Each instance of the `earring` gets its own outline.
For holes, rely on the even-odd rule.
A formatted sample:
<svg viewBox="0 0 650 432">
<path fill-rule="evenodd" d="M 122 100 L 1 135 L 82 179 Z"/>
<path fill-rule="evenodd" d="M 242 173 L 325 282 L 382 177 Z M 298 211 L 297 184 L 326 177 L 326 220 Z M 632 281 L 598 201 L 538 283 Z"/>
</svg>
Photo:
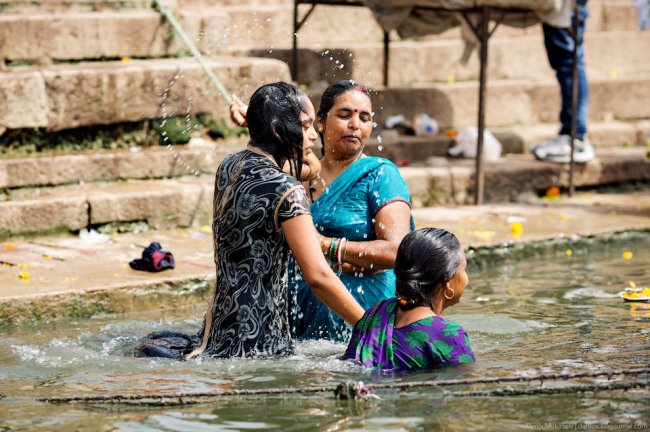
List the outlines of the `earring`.
<svg viewBox="0 0 650 432">
<path fill-rule="evenodd" d="M 451 300 L 453 299 L 455 295 L 455 290 L 454 292 L 453 288 L 446 288 L 443 294 L 446 300 Z M 447 295 L 447 291 L 450 290 L 452 294 L 449 296 Z"/>
<path fill-rule="evenodd" d="M 323 132 L 323 127 L 319 125 L 318 128 L 318 132 L 321 133 Z"/>
</svg>

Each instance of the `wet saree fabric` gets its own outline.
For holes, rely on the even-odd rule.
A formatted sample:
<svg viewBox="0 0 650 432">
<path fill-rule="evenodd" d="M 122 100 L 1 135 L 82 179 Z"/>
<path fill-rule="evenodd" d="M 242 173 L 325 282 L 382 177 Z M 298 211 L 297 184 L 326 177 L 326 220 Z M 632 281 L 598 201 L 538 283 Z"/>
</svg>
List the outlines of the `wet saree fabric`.
<svg viewBox="0 0 650 432">
<path fill-rule="evenodd" d="M 365 314 L 355 326 L 347 349 L 342 359 L 352 359 L 364 367 L 380 372 L 390 372 L 455 365 L 474 362 L 475 358 L 471 348 L 469 338 L 460 326 L 439 316 L 434 316 L 418 320 L 406 326 L 398 328 L 394 327 L 398 299 L 394 298 L 379 303 Z"/>
<path fill-rule="evenodd" d="M 309 214 L 306 192 L 299 181 L 281 171 L 270 157 L 248 150 L 227 157 L 217 170 L 215 185 L 213 229 L 217 275 L 217 286 L 206 315 L 203 329 L 195 336 L 171 332 L 159 332 L 148 336 L 143 342 L 140 351 L 146 355 L 181 359 L 201 343 L 201 351 L 209 357 L 264 357 L 288 355 L 292 349 L 287 300 L 288 281 L 287 270 L 290 251 L 280 224 L 298 215 Z"/>
<path fill-rule="evenodd" d="M 316 201 L 311 204 L 310 208 L 315 226 L 322 235 L 329 237 L 346 238 L 350 241 L 367 241 L 376 240 L 374 227 L 376 214 L 386 205 L 398 201 L 406 202 L 410 207 L 410 195 L 397 167 L 386 159 L 374 157 L 363 157 L 352 164 L 330 184 Z M 296 337 L 312 339 L 322 338 L 341 341 L 347 341 L 351 328 L 322 304 L 312 293 L 292 260 L 290 267 L 290 277 L 291 329 Z M 354 297 L 364 309 L 368 309 L 379 301 L 394 296 L 395 276 L 392 269 L 373 273 L 340 274 L 341 280 Z M 364 272 L 372 272 L 371 268 Z"/>
</svg>

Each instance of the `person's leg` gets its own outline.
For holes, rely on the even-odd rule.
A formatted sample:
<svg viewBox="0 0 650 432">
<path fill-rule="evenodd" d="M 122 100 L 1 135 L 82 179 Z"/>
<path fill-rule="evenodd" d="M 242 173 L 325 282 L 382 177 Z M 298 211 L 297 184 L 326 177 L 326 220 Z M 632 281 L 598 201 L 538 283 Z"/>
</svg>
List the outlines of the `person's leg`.
<svg viewBox="0 0 650 432">
<path fill-rule="evenodd" d="M 560 135 L 569 135 L 570 133 L 572 115 L 571 108 L 572 90 L 573 56 L 574 40 L 566 29 L 558 28 L 543 24 L 543 29 L 546 49 L 550 65 L 555 70 L 557 79 L 560 86 L 562 103 L 560 115 L 561 128 Z M 588 86 L 584 63 L 583 35 L 588 12 L 583 0 L 577 0 L 581 5 L 580 10 L 578 40 L 578 60 L 577 64 L 578 80 L 578 98 L 576 110 L 577 114 L 576 118 L 577 122 L 576 137 L 582 141 L 587 131 Z"/>
</svg>

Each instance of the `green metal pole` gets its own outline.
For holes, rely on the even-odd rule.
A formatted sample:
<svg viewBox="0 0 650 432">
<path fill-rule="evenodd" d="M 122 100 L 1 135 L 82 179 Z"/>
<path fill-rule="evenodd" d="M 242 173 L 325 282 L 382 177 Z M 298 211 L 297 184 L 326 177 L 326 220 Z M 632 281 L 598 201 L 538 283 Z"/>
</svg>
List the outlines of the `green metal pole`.
<svg viewBox="0 0 650 432">
<path fill-rule="evenodd" d="M 202 56 L 183 29 L 173 12 L 162 0 L 154 0 L 154 5 L 158 10 L 170 23 L 176 32 L 188 48 L 201 67 L 207 75 L 214 86 L 227 103 L 230 104 L 232 100 L 230 95 L 223 85 L 205 62 Z"/>
</svg>

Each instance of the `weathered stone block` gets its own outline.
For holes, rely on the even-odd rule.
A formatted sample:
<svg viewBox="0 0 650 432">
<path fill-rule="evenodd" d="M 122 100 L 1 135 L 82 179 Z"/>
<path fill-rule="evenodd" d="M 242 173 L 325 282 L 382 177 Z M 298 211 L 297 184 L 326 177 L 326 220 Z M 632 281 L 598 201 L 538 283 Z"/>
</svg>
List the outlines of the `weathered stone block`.
<svg viewBox="0 0 650 432">
<path fill-rule="evenodd" d="M 47 124 L 47 115 L 49 107 L 44 79 L 38 71 L 18 68 L 10 73 L 0 73 L 0 126 L 10 129 L 18 128 L 39 127 Z"/>
<path fill-rule="evenodd" d="M 90 207 L 90 224 L 96 224 L 107 223 L 115 221 L 127 221 L 148 220 L 155 221 L 154 225 L 161 228 L 164 222 L 168 222 L 170 226 L 187 226 L 190 220 L 192 204 L 196 205 L 201 188 L 180 188 L 164 182 L 154 183 L 161 190 L 150 190 L 143 194 L 142 184 L 126 184 L 117 190 L 112 187 L 110 193 L 93 193 L 88 196 L 88 200 Z"/>
<path fill-rule="evenodd" d="M 87 210 L 87 204 L 84 197 L 67 197 L 47 200 L 29 200 L 14 202 L 10 201 L 0 203 L 0 232 L 17 234 L 22 233 L 53 230 L 57 229 L 78 230 L 88 225 Z"/>
</svg>

